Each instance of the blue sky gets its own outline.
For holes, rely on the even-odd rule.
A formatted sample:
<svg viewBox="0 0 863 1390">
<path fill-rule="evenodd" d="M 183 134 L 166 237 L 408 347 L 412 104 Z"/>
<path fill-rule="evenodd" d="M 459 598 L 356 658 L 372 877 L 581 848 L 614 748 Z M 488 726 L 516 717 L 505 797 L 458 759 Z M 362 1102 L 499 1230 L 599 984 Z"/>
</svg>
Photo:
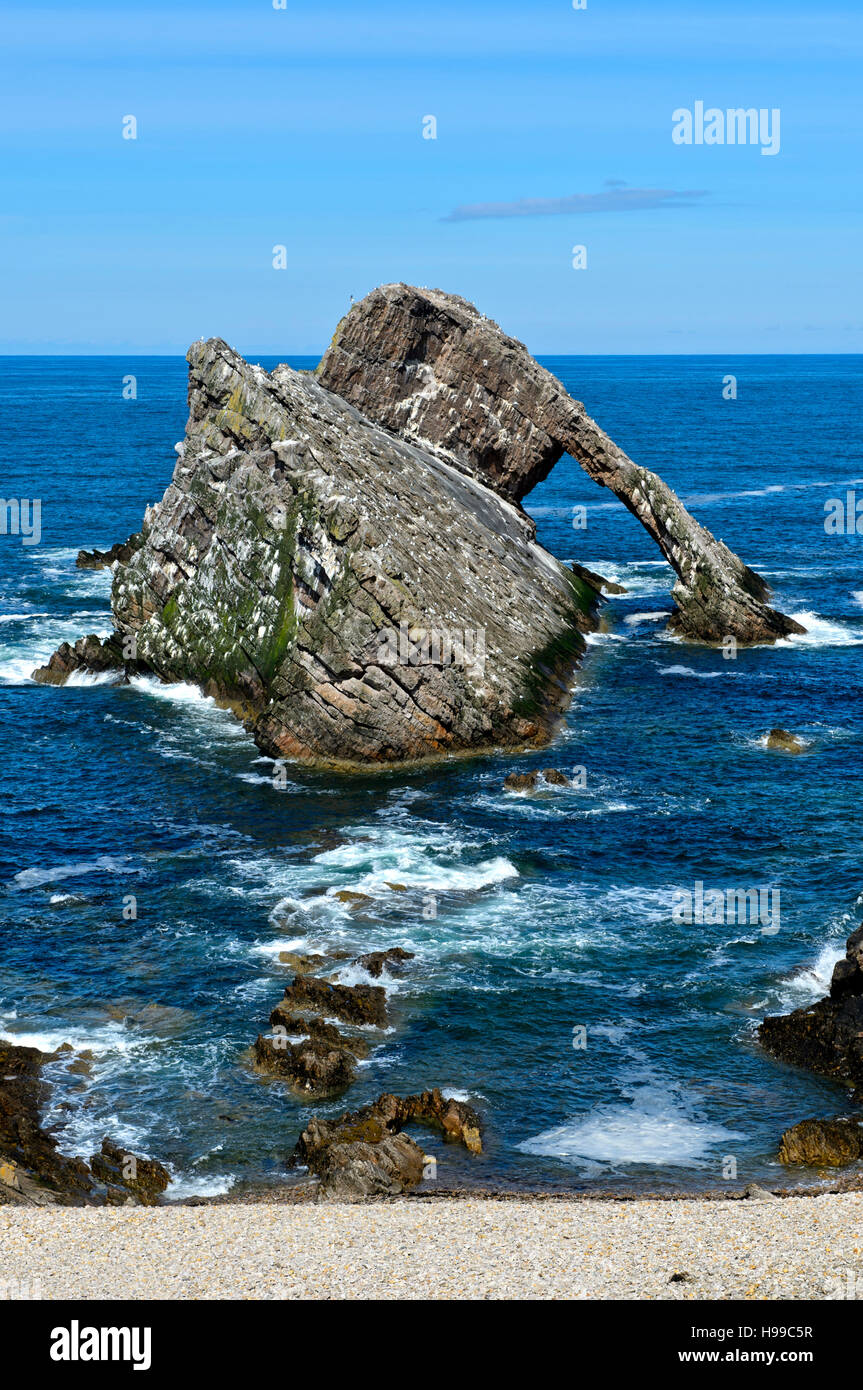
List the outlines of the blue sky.
<svg viewBox="0 0 863 1390">
<path fill-rule="evenodd" d="M 576 12 L 571 0 L 349 3 L 257 0 L 175 0 L 172 4 L 98 2 L 57 7 L 4 3 L 0 44 L 0 250 L 4 265 L 0 352 L 184 352 L 191 339 L 218 333 L 244 353 L 311 354 L 323 349 L 350 302 L 381 282 L 401 280 L 461 292 L 537 353 L 861 352 L 861 219 L 863 6 L 847 3 L 590 0 Z M 674 145 L 671 112 L 701 100 L 709 106 L 781 109 L 781 149 L 773 158 L 750 146 Z M 572 246 L 587 246 L 587 269 L 572 269 Z M 287 247 L 287 269 L 272 269 L 272 247 Z M 437 117 L 437 140 L 421 138 L 426 115 Z M 137 140 L 121 138 L 126 115 L 137 118 Z"/>
</svg>

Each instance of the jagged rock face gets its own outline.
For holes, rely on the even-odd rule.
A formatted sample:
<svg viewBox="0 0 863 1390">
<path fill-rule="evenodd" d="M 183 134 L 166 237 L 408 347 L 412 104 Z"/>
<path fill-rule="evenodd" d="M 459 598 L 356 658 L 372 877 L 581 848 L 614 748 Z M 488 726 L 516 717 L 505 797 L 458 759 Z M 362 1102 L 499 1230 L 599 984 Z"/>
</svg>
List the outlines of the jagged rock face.
<svg viewBox="0 0 863 1390">
<path fill-rule="evenodd" d="M 859 927 L 847 940 L 845 958 L 836 963 L 832 977 L 830 995 L 810 1006 L 785 1015 L 765 1017 L 759 1028 L 759 1038 L 767 1050 L 785 1061 L 863 1088 L 863 927 Z"/>
<path fill-rule="evenodd" d="M 92 634 L 78 640 L 73 646 L 66 642 L 62 643 L 52 655 L 46 666 L 35 669 L 32 678 L 38 683 L 64 685 L 75 672 L 100 673 L 117 670 L 119 677 L 124 665 L 121 644 L 115 633 L 104 644 L 98 636 Z"/>
<path fill-rule="evenodd" d="M 345 316 L 316 372 L 319 381 L 384 426 L 423 445 L 445 450 L 457 465 L 509 498 L 518 501 L 546 476 L 563 451 L 572 455 L 595 481 L 611 489 L 650 532 L 679 578 L 672 591 L 678 607 L 672 625 L 683 637 L 717 643 L 730 636 L 745 644 L 769 642 L 805 629 L 768 605 L 769 586 L 696 521 L 658 476 L 630 460 L 568 394 L 560 382 L 534 360 L 524 347 L 459 296 L 397 284 L 377 288 Z"/>
<path fill-rule="evenodd" d="M 584 649 L 583 631 L 591 629 L 597 592 L 536 545 L 531 524 L 518 509 L 455 468 L 445 457 L 394 438 L 308 376 L 282 366 L 271 374 L 248 364 L 219 339 L 190 348 L 189 422 L 171 486 L 145 517 L 140 546 L 115 571 L 112 600 L 115 623 L 123 639 L 135 634 L 135 660 L 165 679 L 195 682 L 246 716 L 261 748 L 275 757 L 286 755 L 349 763 L 387 762 L 546 740 L 569 697 L 569 677 Z"/>
</svg>

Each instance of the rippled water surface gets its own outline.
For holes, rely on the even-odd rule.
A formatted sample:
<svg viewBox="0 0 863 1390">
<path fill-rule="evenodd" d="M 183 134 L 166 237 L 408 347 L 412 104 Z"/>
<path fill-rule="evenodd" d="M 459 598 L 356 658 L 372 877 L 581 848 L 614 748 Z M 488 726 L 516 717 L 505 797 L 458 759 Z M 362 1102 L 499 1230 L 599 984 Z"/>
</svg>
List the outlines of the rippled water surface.
<svg viewBox="0 0 863 1390">
<path fill-rule="evenodd" d="M 773 583 L 777 605 L 806 624 L 807 636 L 729 659 L 664 635 L 672 575 L 634 519 L 565 457 L 527 502 L 545 546 L 627 585 L 606 607 L 606 631 L 594 637 L 561 735 L 547 753 L 347 778 L 292 768 L 282 789 L 240 725 L 192 689 L 140 678 L 124 688 L 89 682 L 60 690 L 33 685 L 28 674 L 65 638 L 109 630 L 109 574 L 75 570 L 76 551 L 126 538 L 167 485 L 185 422 L 185 363 L 180 359 L 0 359 L 0 394 L 6 426 L 3 495 L 42 498 L 42 543 L 0 536 L 0 708 L 3 728 L 0 1031 L 49 1050 L 66 1041 L 92 1054 L 88 1070 L 55 1062 L 52 1112 L 65 1151 L 89 1154 L 105 1133 L 170 1163 L 177 1196 L 284 1178 L 283 1163 L 310 1108 L 250 1070 L 244 1055 L 291 976 L 280 951 L 365 951 L 398 944 L 417 953 L 409 973 L 390 987 L 392 1024 L 344 1100 L 314 1107 L 324 1114 L 394 1091 L 438 1085 L 471 1099 L 489 1125 L 482 1159 L 437 1144 L 438 1182 L 672 1190 L 724 1186 L 734 1158 L 739 1181 L 777 1182 L 776 1139 L 796 1119 L 842 1113 L 848 1101 L 840 1086 L 790 1070 L 760 1053 L 753 1032 L 761 1016 L 818 998 L 859 909 L 863 682 L 863 537 L 824 534 L 824 501 L 863 483 L 859 424 L 863 393 L 862 358 L 566 358 L 546 362 L 624 448 L 675 487 L 703 522 Z M 677 923 L 673 895 L 695 885 L 780 890 L 781 923 Z M 502 791 L 506 771 L 550 765 L 586 768 L 586 785 L 523 796 Z M 795 730 L 810 747 L 798 758 L 767 752 L 763 737 L 777 723 Z M 122 400 L 122 377 L 137 375 L 138 400 Z M 725 374 L 738 376 L 738 400 L 721 399 Z M 358 907 L 335 898 L 341 888 L 367 895 Z M 138 920 L 123 921 L 126 895 L 138 898 Z M 572 527 L 576 505 L 587 506 L 587 530 Z"/>
</svg>

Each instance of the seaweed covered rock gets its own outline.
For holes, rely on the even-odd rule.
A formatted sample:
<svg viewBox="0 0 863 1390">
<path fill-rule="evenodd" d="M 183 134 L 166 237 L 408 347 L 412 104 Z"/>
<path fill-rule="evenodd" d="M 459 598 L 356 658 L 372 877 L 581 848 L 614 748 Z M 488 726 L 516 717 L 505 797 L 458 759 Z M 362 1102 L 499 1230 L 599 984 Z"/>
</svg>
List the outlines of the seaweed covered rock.
<svg viewBox="0 0 863 1390">
<path fill-rule="evenodd" d="M 798 736 L 781 727 L 773 727 L 767 736 L 766 747 L 771 750 L 788 752 L 797 754 L 805 751 L 806 745 Z"/>
<path fill-rule="evenodd" d="M 374 290 L 346 314 L 318 368 L 318 380 L 385 427 L 424 446 L 445 452 L 455 465 L 516 503 L 542 481 L 565 451 L 599 484 L 610 489 L 648 530 L 677 575 L 673 628 L 684 637 L 718 644 L 731 635 L 741 644 L 770 642 L 805 629 L 768 605 L 769 586 L 724 544 L 698 523 L 659 476 L 633 462 L 600 428 L 555 377 L 533 359 L 524 347 L 459 295 L 391 283 Z"/>
<path fill-rule="evenodd" d="M 845 1119 L 827 1121 L 813 1119 L 800 1122 L 782 1134 L 778 1157 L 783 1164 L 804 1164 L 812 1166 L 844 1166 L 863 1157 L 863 1126 L 858 1122 Z"/>
<path fill-rule="evenodd" d="M 106 1185 L 111 1196 L 107 1199 L 111 1205 L 127 1201 L 130 1193 L 141 1205 L 153 1205 L 169 1185 L 171 1178 L 166 1168 L 155 1160 L 137 1157 L 107 1138 L 102 1141 L 101 1151 L 90 1158 L 90 1169 L 99 1182 Z"/>
</svg>

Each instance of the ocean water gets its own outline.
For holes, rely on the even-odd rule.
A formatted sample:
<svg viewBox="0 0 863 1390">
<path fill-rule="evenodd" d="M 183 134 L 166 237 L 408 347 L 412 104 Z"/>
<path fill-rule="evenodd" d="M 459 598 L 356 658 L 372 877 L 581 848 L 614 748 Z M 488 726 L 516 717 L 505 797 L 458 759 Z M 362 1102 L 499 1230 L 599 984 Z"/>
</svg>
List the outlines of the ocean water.
<svg viewBox="0 0 863 1390">
<path fill-rule="evenodd" d="M 89 1155 L 106 1134 L 169 1163 L 176 1196 L 241 1190 L 245 1183 L 290 1181 L 283 1164 L 309 1112 L 338 1113 L 390 1090 L 403 1093 L 436 1085 L 472 1100 L 487 1121 L 486 1154 L 476 1159 L 425 1134 L 442 1185 L 689 1192 L 786 1178 L 774 1159 L 781 1130 L 800 1119 L 846 1112 L 845 1090 L 765 1057 L 754 1036 L 760 1017 L 817 999 L 860 911 L 863 670 L 863 539 L 824 534 L 824 502 L 862 484 L 863 357 L 546 358 L 546 363 L 632 457 L 658 471 L 703 522 L 772 582 L 777 605 L 805 622 L 807 636 L 729 659 L 665 635 L 672 575 L 637 522 L 566 457 L 527 501 L 544 545 L 626 584 L 627 594 L 609 601 L 557 741 L 546 753 L 344 778 L 293 767 L 282 789 L 240 725 L 191 688 L 141 679 L 120 689 L 92 681 L 58 689 L 35 686 L 28 675 L 62 640 L 109 629 L 109 574 L 75 570 L 76 551 L 126 538 L 167 485 L 185 422 L 185 362 L 172 358 L 0 358 L 5 442 L 2 495 L 42 499 L 41 543 L 0 535 L 0 721 L 2 725 L 0 1031 L 21 1042 L 90 1052 L 89 1071 L 53 1062 L 50 1116 L 64 1151 Z M 250 1070 L 245 1054 L 291 977 L 279 951 L 369 950 L 394 944 L 417 953 L 408 975 L 389 983 L 392 1025 L 342 1100 L 309 1106 Z M 675 921 L 674 894 L 695 886 L 780 891 L 780 923 Z M 502 791 L 506 771 L 549 765 L 585 769 L 586 785 L 528 797 Z M 776 723 L 794 729 L 810 746 L 802 757 L 768 753 L 763 736 Z M 353 911 L 333 896 L 346 887 L 372 900 Z M 123 377 L 137 376 L 138 400 L 122 400 Z M 725 374 L 737 375 L 738 399 L 722 399 Z M 138 919 L 123 920 L 127 895 L 136 895 Z M 572 527 L 576 506 L 586 506 L 587 529 Z"/>
</svg>

